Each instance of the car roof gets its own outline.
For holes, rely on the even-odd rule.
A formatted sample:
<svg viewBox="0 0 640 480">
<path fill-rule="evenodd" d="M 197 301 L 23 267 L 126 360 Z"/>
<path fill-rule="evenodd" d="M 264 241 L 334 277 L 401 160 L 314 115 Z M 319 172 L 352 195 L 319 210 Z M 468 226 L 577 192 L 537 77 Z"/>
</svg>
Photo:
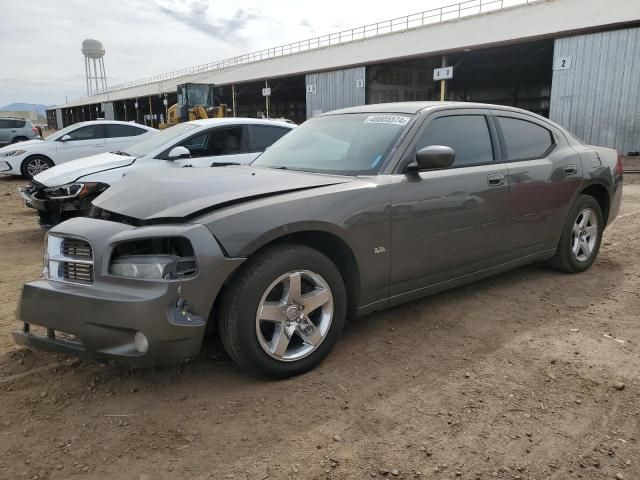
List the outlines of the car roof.
<svg viewBox="0 0 640 480">
<path fill-rule="evenodd" d="M 123 121 L 111 120 L 89 120 L 91 121 L 78 122 L 73 124 L 73 126 L 80 126 L 96 124 L 102 124 L 104 125 L 108 124 L 127 125 L 131 125 L 136 126 L 150 130 L 156 130 L 146 125 L 131 121 L 126 121 L 128 122 Z"/>
<path fill-rule="evenodd" d="M 18 117 L 0 117 L 0 119 L 17 120 L 27 121 L 31 121 L 32 120 Z"/>
<path fill-rule="evenodd" d="M 498 105 L 468 102 L 451 102 L 429 101 L 423 101 L 421 102 L 401 102 L 372 104 L 350 107 L 332 111 L 322 114 L 323 116 L 328 115 L 358 113 L 395 113 L 416 114 L 422 111 L 442 107 L 467 108 L 498 109 L 516 112 L 523 112 L 530 113 L 518 108 Z"/>
<path fill-rule="evenodd" d="M 186 122 L 200 126 L 224 125 L 229 124 L 242 124 L 275 125 L 291 128 L 295 127 L 296 125 L 284 119 L 262 119 L 239 117 L 226 117 L 224 118 L 201 119 L 188 122 Z"/>
</svg>

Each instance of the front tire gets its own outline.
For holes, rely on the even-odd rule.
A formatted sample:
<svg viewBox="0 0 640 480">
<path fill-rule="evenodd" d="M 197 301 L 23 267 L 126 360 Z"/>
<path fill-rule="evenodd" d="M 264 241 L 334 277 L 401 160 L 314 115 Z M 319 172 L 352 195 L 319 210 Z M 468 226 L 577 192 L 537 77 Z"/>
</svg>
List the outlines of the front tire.
<svg viewBox="0 0 640 480">
<path fill-rule="evenodd" d="M 21 172 L 23 177 L 30 180 L 37 174 L 54 166 L 54 163 L 48 158 L 42 155 L 34 155 L 27 158 L 22 162 L 21 167 Z"/>
<path fill-rule="evenodd" d="M 220 310 L 219 329 L 223 345 L 234 361 L 244 370 L 253 375 L 272 378 L 283 378 L 301 374 L 317 366 L 332 350 L 343 328 L 346 319 L 347 297 L 343 278 L 333 262 L 317 250 L 301 245 L 284 244 L 268 248 L 247 262 L 236 275 L 224 292 Z"/>
<path fill-rule="evenodd" d="M 580 195 L 577 199 L 569 214 L 563 230 L 556 254 L 549 262 L 552 268 L 569 273 L 577 273 L 585 271 L 592 265 L 598 254 L 605 225 L 602 211 L 599 204 L 593 197 L 586 195 Z"/>
</svg>

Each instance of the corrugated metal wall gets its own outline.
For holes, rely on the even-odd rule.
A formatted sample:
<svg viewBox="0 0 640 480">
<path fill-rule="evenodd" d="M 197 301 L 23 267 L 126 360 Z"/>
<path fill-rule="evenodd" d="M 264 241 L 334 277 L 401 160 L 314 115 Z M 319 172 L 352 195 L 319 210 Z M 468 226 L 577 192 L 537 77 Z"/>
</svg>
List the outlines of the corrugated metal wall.
<svg viewBox="0 0 640 480">
<path fill-rule="evenodd" d="M 624 154 L 640 150 L 640 28 L 626 29 L 558 39 L 555 42 L 550 118 L 563 126 L 587 143 L 615 148 Z M 562 69 L 562 60 L 566 63 Z"/>
<path fill-rule="evenodd" d="M 306 74 L 306 89 L 307 119 L 322 113 L 341 108 L 365 104 L 365 67 L 352 68 L 328 72 Z"/>
<path fill-rule="evenodd" d="M 103 118 L 106 120 L 115 120 L 114 111 L 114 107 L 113 102 L 105 102 L 101 103 L 101 108 L 103 112 Z"/>
</svg>

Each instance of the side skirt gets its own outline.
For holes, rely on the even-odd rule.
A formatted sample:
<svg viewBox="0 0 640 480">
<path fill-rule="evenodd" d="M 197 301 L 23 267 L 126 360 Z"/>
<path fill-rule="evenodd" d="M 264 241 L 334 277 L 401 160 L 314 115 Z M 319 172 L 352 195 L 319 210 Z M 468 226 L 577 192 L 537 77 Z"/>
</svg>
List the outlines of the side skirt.
<svg viewBox="0 0 640 480">
<path fill-rule="evenodd" d="M 542 261 L 550 259 L 555 253 L 557 249 L 550 249 L 523 257 L 519 259 L 511 261 L 456 278 L 404 293 L 357 308 L 357 316 L 361 316 L 369 314 L 375 311 L 395 306 L 447 290 L 468 284 L 494 275 L 503 272 L 538 261 Z"/>
</svg>

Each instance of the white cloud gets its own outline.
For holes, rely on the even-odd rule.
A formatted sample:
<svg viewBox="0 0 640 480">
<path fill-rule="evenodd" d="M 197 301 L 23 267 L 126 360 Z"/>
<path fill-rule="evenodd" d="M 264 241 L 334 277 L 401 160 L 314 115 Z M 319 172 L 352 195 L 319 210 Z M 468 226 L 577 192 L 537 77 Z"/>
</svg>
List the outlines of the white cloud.
<svg viewBox="0 0 640 480">
<path fill-rule="evenodd" d="M 407 0 L 401 4 L 357 1 L 325 0 L 321 2 L 237 0 L 233 2 L 216 2 L 209 0 L 111 0 L 107 2 L 80 0 L 51 1 L 47 0 L 30 0 L 26 2 L 4 2 L 0 23 L 0 106 L 16 101 L 53 104 L 85 95 L 84 65 L 80 49 L 83 38 L 99 39 L 106 48 L 105 63 L 109 84 L 116 84 L 193 65 L 206 63 L 257 50 L 407 14 L 451 3 L 451 0 Z"/>
</svg>

